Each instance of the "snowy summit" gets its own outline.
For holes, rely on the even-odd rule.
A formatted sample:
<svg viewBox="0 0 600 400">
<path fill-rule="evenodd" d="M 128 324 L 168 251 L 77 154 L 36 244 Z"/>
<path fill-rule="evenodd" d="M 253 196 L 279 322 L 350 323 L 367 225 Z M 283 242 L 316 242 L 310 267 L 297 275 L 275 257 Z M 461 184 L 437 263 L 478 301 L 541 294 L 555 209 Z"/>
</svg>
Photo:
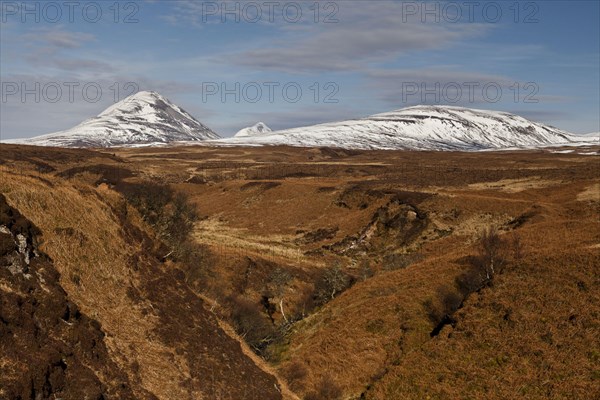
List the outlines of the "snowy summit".
<svg viewBox="0 0 600 400">
<path fill-rule="evenodd" d="M 242 129 L 235 134 L 234 137 L 246 137 L 258 135 L 265 133 L 273 132 L 272 131 L 264 122 L 258 122 L 258 123 L 250 127 L 249 127 Z"/>
<path fill-rule="evenodd" d="M 156 92 L 141 91 L 111 106 L 95 117 L 91 118 L 68 130 L 31 138 L 11 141 L 15 143 L 45 146 L 76 147 L 107 147 L 166 144 L 179 141 L 194 142 L 220 138 L 217 134 L 197 120 L 184 110 Z"/>
</svg>

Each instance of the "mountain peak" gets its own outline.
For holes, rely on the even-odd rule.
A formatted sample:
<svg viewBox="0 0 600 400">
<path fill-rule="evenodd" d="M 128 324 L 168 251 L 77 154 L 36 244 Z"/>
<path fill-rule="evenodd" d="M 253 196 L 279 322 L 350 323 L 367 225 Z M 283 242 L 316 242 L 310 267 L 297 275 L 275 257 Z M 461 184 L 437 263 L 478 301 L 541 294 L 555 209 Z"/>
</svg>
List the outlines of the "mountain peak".
<svg viewBox="0 0 600 400">
<path fill-rule="evenodd" d="M 148 96 L 159 97 L 163 97 L 158 92 L 154 91 L 138 91 L 130 96 L 131 97 Z"/>
<path fill-rule="evenodd" d="M 250 127 L 245 128 L 237 132 L 234 136 L 235 137 L 246 137 L 259 135 L 269 133 L 273 131 L 263 122 L 259 122 L 254 125 Z"/>
<path fill-rule="evenodd" d="M 161 101 L 170 102 L 166 97 L 155 91 L 139 91 L 122 100 L 122 102 L 140 101 L 145 102 L 152 102 Z"/>
<path fill-rule="evenodd" d="M 41 136 L 21 141 L 26 144 L 68 147 L 109 147 L 160 144 L 182 141 L 194 142 L 220 138 L 217 134 L 204 125 L 183 109 L 158 93 L 153 91 L 140 91 L 109 107 L 98 115 L 83 122 L 77 126 L 68 130 Z"/>
<path fill-rule="evenodd" d="M 160 105 L 160 109 L 166 106 L 177 109 L 181 109 L 165 97 L 158 93 L 153 91 L 139 91 L 110 106 L 98 115 L 99 116 L 108 115 L 115 112 L 128 112 L 135 109 L 137 107 L 142 107 L 145 105 Z"/>
</svg>

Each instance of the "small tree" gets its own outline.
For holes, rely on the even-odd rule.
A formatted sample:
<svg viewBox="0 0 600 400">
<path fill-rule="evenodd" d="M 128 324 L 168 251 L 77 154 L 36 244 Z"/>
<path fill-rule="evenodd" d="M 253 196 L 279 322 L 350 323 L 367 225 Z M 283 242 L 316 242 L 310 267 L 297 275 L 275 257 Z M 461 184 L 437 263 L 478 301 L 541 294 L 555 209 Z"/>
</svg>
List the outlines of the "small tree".
<svg viewBox="0 0 600 400">
<path fill-rule="evenodd" d="M 476 267 L 480 268 L 485 277 L 485 283 L 490 283 L 496 274 L 500 272 L 505 263 L 506 249 L 506 241 L 501 238 L 495 228 L 491 227 L 484 230 L 479 241 L 479 261 Z"/>
<path fill-rule="evenodd" d="M 284 296 L 285 290 L 288 284 L 293 278 L 291 274 L 287 271 L 281 268 L 276 268 L 271 274 L 269 283 L 272 288 L 274 296 L 280 298 L 279 305 L 280 312 L 285 322 L 288 323 L 288 319 L 284 311 Z"/>
<path fill-rule="evenodd" d="M 492 283 L 495 276 L 500 272 L 506 263 L 507 241 L 501 238 L 495 228 L 491 227 L 483 231 L 478 242 L 478 255 L 469 258 L 470 262 L 470 267 L 458 277 L 456 279 L 456 283 L 458 288 L 463 295 L 467 296 L 471 293 L 475 292 Z"/>
<path fill-rule="evenodd" d="M 511 239 L 512 255 L 514 261 L 519 263 L 522 259 L 524 255 L 524 246 L 520 237 L 519 234 L 513 232 Z"/>
<path fill-rule="evenodd" d="M 480 290 L 486 286 L 491 284 L 496 275 L 501 272 L 506 263 L 507 241 L 500 237 L 495 228 L 491 227 L 483 231 L 478 242 L 478 255 L 469 257 L 469 268 L 456 278 L 455 282 L 458 293 L 453 288 L 441 287 L 438 291 L 439 304 L 430 299 L 425 302 L 424 306 L 429 318 L 436 326 L 430 334 L 432 337 L 437 335 L 445 325 L 454 323 L 453 314 L 461 307 L 464 300 L 472 293 Z"/>
<path fill-rule="evenodd" d="M 374 271 L 370 264 L 369 259 L 365 258 L 360 261 L 359 266 L 359 275 L 361 280 L 365 281 L 370 278 L 374 276 Z"/>
<path fill-rule="evenodd" d="M 299 300 L 298 305 L 299 303 L 299 308 L 296 315 L 294 319 L 299 320 L 304 318 L 317 306 L 316 302 L 316 298 L 315 291 L 310 287 L 305 287 L 300 289 Z"/>
<path fill-rule="evenodd" d="M 435 303 L 430 299 L 424 303 L 430 321 L 437 324 L 445 319 L 449 319 L 451 315 L 459 309 L 464 298 L 452 288 L 444 287 L 439 287 L 437 294 L 439 299 L 439 303 Z"/>
<path fill-rule="evenodd" d="M 323 304 L 333 299 L 340 293 L 349 287 L 352 283 L 352 279 L 344 272 L 339 264 L 335 264 L 335 265 L 324 270 L 317 281 L 315 288 L 315 298 L 319 304 Z"/>
</svg>

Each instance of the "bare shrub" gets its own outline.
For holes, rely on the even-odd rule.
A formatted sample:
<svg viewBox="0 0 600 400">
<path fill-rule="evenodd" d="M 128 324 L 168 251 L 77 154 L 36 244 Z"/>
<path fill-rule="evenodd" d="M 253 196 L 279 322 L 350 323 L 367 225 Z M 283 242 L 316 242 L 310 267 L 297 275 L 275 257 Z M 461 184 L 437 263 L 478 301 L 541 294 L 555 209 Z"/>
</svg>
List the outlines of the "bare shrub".
<svg viewBox="0 0 600 400">
<path fill-rule="evenodd" d="M 522 242 L 521 238 L 518 233 L 513 233 L 511 239 L 512 256 L 514 261 L 516 262 L 520 262 L 524 256 L 524 246 Z"/>
<path fill-rule="evenodd" d="M 484 286 L 485 276 L 482 272 L 482 268 L 474 265 L 480 265 L 480 261 L 474 259 L 469 267 L 469 268 L 456 278 L 455 282 L 458 289 L 464 296 L 466 296 L 480 289 Z"/>
<path fill-rule="evenodd" d="M 479 265 L 473 265 L 477 268 L 481 269 L 485 276 L 486 281 L 491 282 L 496 274 L 500 273 L 505 264 L 507 245 L 506 241 L 502 239 L 495 228 L 489 227 L 483 231 L 479 243 Z"/>
<path fill-rule="evenodd" d="M 181 193 L 176 193 L 172 198 L 169 209 L 166 214 L 168 221 L 166 225 L 166 233 L 171 241 L 178 242 L 182 242 L 186 239 L 193 228 L 194 222 L 197 220 L 198 216 L 194 207 L 190 205 L 187 196 Z"/>
<path fill-rule="evenodd" d="M 364 281 L 374 276 L 375 273 L 368 259 L 366 258 L 365 258 L 360 261 L 359 266 L 359 278 Z"/>
<path fill-rule="evenodd" d="M 232 324 L 237 333 L 252 347 L 257 354 L 261 354 L 277 335 L 275 327 L 271 324 L 266 316 L 261 311 L 261 306 L 241 296 L 235 296 L 227 299 L 230 310 Z"/>
<path fill-rule="evenodd" d="M 281 268 L 277 268 L 271 272 L 269 284 L 272 288 L 274 296 L 279 298 L 279 310 L 283 319 L 287 325 L 290 322 L 287 317 L 284 310 L 284 299 L 287 286 L 293 277 L 289 272 Z"/>
<path fill-rule="evenodd" d="M 508 242 L 499 236 L 496 228 L 490 227 L 483 231 L 477 244 L 478 254 L 467 258 L 469 267 L 455 279 L 455 285 L 458 291 L 445 287 L 438 289 L 437 295 L 438 301 L 428 300 L 423 304 L 429 319 L 436 326 L 431 333 L 432 337 L 437 335 L 445 325 L 454 323 L 453 314 L 459 309 L 466 298 L 472 293 L 480 290 L 493 283 L 495 276 L 501 272 L 507 262 Z"/>
<path fill-rule="evenodd" d="M 198 217 L 196 210 L 189 202 L 186 194 L 174 192 L 169 186 L 150 182 L 134 183 L 121 182 L 117 187 L 129 203 L 138 210 L 144 220 L 154 229 L 161 241 L 169 247 L 170 251 L 167 255 L 182 263 L 186 274 L 187 282 L 195 282 L 205 277 L 208 270 L 211 258 L 208 249 L 195 242 L 191 237 L 194 223 Z"/>
<path fill-rule="evenodd" d="M 428 317 L 432 323 L 437 324 L 448 318 L 459 309 L 464 299 L 465 298 L 451 288 L 446 287 L 442 287 L 437 291 L 438 303 L 428 299 L 424 304 Z"/>
<path fill-rule="evenodd" d="M 334 265 L 334 266 L 324 269 L 321 273 L 315 285 L 315 300 L 317 304 L 323 304 L 335 298 L 335 296 L 339 294 L 352 285 L 353 281 L 351 277 L 344 272 L 339 264 Z"/>
<path fill-rule="evenodd" d="M 478 255 L 469 258 L 469 268 L 456 279 L 456 284 L 461 293 L 466 296 L 487 286 L 492 284 L 495 276 L 500 273 L 506 264 L 509 251 L 509 244 L 505 239 L 501 238 L 495 228 L 491 227 L 483 231 L 478 242 Z M 516 244 L 513 241 L 513 246 L 520 246 L 520 242 Z M 521 251 L 519 247 L 518 251 Z"/>
<path fill-rule="evenodd" d="M 214 257 L 208 246 L 196 243 L 191 240 L 186 240 L 178 246 L 177 257 L 183 265 L 186 277 L 186 281 L 193 284 L 201 281 L 205 281 L 210 277 L 213 272 L 212 267 L 214 264 Z"/>
<path fill-rule="evenodd" d="M 293 280 L 293 276 L 289 272 L 282 268 L 278 267 L 271 272 L 269 276 L 269 280 L 268 284 L 273 289 L 274 295 L 278 297 L 283 295 L 287 286 L 289 282 Z"/>
<path fill-rule="evenodd" d="M 134 184 L 128 183 L 119 185 L 118 188 L 130 204 L 138 210 L 144 219 L 151 225 L 156 226 L 161 218 L 160 217 L 164 208 L 171 199 L 173 195 L 172 190 L 166 186 L 148 182 Z"/>
<path fill-rule="evenodd" d="M 161 239 L 171 245 L 182 242 L 187 238 L 193 227 L 193 223 L 198 217 L 196 211 L 189 203 L 186 195 L 179 193 L 175 193 L 172 189 L 165 185 L 148 182 L 141 183 L 122 183 L 119 187 L 119 189 L 129 203 L 139 211 L 143 219 L 155 228 Z"/>
<path fill-rule="evenodd" d="M 317 306 L 316 302 L 316 298 L 314 290 L 310 287 L 304 287 L 301 291 L 299 295 L 298 306 L 298 312 L 293 316 L 294 320 L 300 320 L 304 318 Z"/>
</svg>

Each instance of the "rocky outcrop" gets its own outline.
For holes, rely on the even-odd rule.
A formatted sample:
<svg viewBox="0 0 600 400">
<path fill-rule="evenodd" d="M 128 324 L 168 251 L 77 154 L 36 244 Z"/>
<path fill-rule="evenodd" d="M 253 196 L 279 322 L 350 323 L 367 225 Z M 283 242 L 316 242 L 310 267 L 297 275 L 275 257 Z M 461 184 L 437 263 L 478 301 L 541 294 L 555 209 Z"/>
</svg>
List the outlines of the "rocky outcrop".
<svg viewBox="0 0 600 400">
<path fill-rule="evenodd" d="M 7 204 L 4 196 L 0 194 L 0 356 L 0 399 L 48 399 L 52 398 L 97 400 L 104 399 L 124 399 L 133 398 L 127 377 L 110 359 L 104 341 L 104 334 L 99 323 L 83 314 L 69 298 L 59 283 L 59 275 L 49 258 L 37 251 L 37 239 L 40 232 L 35 226 Z"/>
</svg>

